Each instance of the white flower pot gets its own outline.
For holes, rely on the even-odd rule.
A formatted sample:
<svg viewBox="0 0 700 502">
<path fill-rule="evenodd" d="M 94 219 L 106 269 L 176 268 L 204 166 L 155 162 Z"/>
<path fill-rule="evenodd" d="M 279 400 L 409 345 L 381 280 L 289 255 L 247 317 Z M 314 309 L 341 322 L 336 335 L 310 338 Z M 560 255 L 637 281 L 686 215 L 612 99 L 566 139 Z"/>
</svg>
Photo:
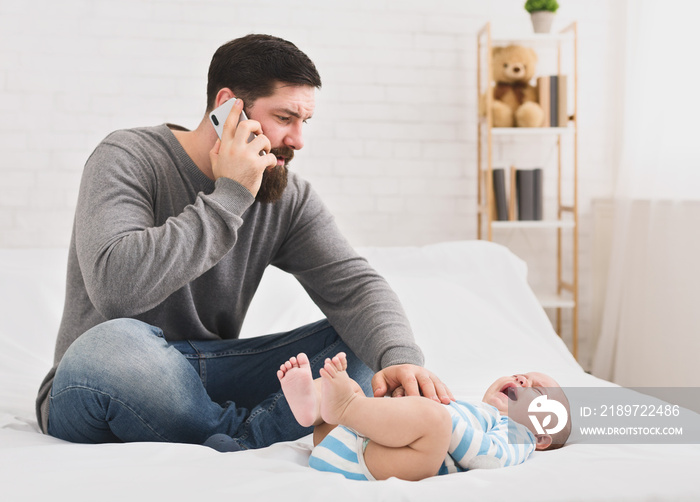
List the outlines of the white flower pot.
<svg viewBox="0 0 700 502">
<path fill-rule="evenodd" d="M 555 14 L 554 12 L 546 11 L 536 11 L 531 13 L 531 18 L 535 34 L 536 33 L 549 33 Z"/>
</svg>

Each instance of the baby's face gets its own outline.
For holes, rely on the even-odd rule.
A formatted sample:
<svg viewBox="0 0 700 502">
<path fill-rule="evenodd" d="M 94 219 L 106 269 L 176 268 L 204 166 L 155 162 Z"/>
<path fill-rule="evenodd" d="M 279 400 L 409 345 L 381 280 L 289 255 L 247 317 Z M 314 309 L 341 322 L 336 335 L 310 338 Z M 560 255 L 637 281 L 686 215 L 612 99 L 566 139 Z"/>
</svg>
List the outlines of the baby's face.
<svg viewBox="0 0 700 502">
<path fill-rule="evenodd" d="M 539 434 L 530 414 L 530 406 L 533 401 L 541 396 L 545 396 L 545 402 L 550 398 L 565 406 L 570 415 L 569 403 L 563 391 L 558 383 L 551 377 L 545 374 L 534 372 L 521 374 L 499 378 L 488 388 L 483 398 L 483 402 L 495 406 L 503 415 L 507 415 L 510 419 L 528 428 L 537 439 L 536 449 L 540 450 L 549 448 L 553 441 L 563 444 L 568 436 L 568 432 L 561 432 L 557 438 L 548 434 L 541 434 L 542 427 Z M 545 408 L 540 411 L 552 411 Z"/>
<path fill-rule="evenodd" d="M 512 413 L 517 407 L 517 402 L 509 397 L 508 392 L 508 388 L 557 388 L 561 386 L 551 377 L 545 374 L 536 372 L 502 377 L 495 381 L 487 390 L 482 401 L 495 407 L 503 414 L 509 415 L 509 405 Z M 517 417 L 510 417 L 515 419 Z"/>
</svg>

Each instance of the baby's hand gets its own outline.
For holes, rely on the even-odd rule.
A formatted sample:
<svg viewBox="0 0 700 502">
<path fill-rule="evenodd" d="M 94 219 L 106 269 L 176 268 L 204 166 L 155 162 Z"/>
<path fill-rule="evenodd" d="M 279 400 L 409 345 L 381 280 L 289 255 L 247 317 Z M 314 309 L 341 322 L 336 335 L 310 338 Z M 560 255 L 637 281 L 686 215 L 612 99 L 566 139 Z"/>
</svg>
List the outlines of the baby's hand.
<svg viewBox="0 0 700 502">
<path fill-rule="evenodd" d="M 406 395 L 405 390 L 403 386 L 399 386 L 393 391 L 391 396 L 392 398 L 397 397 L 403 397 Z"/>
</svg>

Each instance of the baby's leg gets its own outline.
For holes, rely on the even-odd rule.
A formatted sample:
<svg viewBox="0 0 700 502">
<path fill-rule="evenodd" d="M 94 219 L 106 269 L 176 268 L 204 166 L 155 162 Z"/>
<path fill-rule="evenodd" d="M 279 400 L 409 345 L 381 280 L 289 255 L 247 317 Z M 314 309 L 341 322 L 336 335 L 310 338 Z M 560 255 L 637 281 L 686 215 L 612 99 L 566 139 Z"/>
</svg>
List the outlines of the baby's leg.
<svg viewBox="0 0 700 502">
<path fill-rule="evenodd" d="M 283 364 L 277 374 L 282 390 L 295 418 L 301 426 L 308 427 L 322 423 L 319 408 L 320 381 L 315 382 L 312 376 L 310 363 L 306 354 L 300 353 L 297 357 L 293 357 Z"/>
<path fill-rule="evenodd" d="M 313 432 L 313 444 L 316 445 L 320 443 L 337 425 L 336 423 L 331 424 L 323 421 L 321 424 L 317 423 Z M 349 392 L 365 397 L 364 392 L 358 383 L 352 379 L 348 377 L 347 388 Z M 333 359 L 326 359 L 325 364 L 331 363 L 332 364 L 343 365 L 344 368 L 347 367 L 346 354 L 342 352 L 335 355 Z M 316 380 L 320 387 L 321 379 Z M 324 401 L 322 396 L 321 396 L 320 402 Z"/>
<path fill-rule="evenodd" d="M 321 372 L 322 387 L 321 416 L 328 423 L 345 425 L 371 440 L 365 452 L 365 461 L 372 475 L 378 479 L 386 479 L 393 476 L 408 480 L 419 480 L 436 474 L 446 456 L 451 436 L 451 417 L 443 405 L 422 397 L 382 398 L 368 398 L 352 392 L 351 380 L 345 371 L 347 364 L 343 357 L 337 357 L 327 362 Z"/>
</svg>

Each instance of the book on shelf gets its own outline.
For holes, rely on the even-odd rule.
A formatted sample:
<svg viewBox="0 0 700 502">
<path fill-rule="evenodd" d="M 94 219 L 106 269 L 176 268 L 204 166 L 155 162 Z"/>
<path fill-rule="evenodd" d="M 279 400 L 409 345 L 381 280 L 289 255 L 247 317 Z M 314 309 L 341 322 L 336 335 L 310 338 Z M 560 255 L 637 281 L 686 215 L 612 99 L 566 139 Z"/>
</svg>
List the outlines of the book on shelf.
<svg viewBox="0 0 700 502">
<path fill-rule="evenodd" d="M 549 86 L 550 93 L 549 106 L 550 115 L 549 120 L 551 127 L 558 127 L 558 77 L 554 75 L 549 77 L 550 81 Z"/>
<path fill-rule="evenodd" d="M 492 170 L 493 182 L 493 186 L 495 207 L 494 220 L 504 221 L 509 219 L 508 203 L 506 193 L 506 188 L 505 169 L 501 168 L 495 168 Z"/>
<path fill-rule="evenodd" d="M 517 208 L 518 220 L 526 221 L 543 220 L 543 191 L 542 187 L 543 179 L 542 168 L 535 168 L 533 169 L 517 169 L 515 173 L 515 187 L 517 203 Z"/>
<path fill-rule="evenodd" d="M 509 173 L 503 168 L 492 168 L 492 192 L 490 210 L 492 221 L 513 221 L 517 220 L 526 221 L 543 220 L 543 168 L 521 169 L 511 166 Z"/>
<path fill-rule="evenodd" d="M 534 220 L 542 221 L 543 217 L 543 182 L 542 175 L 543 173 L 541 168 L 537 168 L 532 170 L 533 174 L 533 182 L 534 216 Z"/>
<path fill-rule="evenodd" d="M 542 76 L 537 78 L 537 91 L 539 103 L 543 111 L 544 117 L 543 127 L 566 127 L 568 123 L 567 79 L 567 75 L 553 75 L 549 76 Z"/>
<path fill-rule="evenodd" d="M 566 127 L 569 121 L 567 96 L 568 84 L 566 75 L 558 75 L 558 98 L 557 102 L 558 110 L 558 127 Z"/>
</svg>

